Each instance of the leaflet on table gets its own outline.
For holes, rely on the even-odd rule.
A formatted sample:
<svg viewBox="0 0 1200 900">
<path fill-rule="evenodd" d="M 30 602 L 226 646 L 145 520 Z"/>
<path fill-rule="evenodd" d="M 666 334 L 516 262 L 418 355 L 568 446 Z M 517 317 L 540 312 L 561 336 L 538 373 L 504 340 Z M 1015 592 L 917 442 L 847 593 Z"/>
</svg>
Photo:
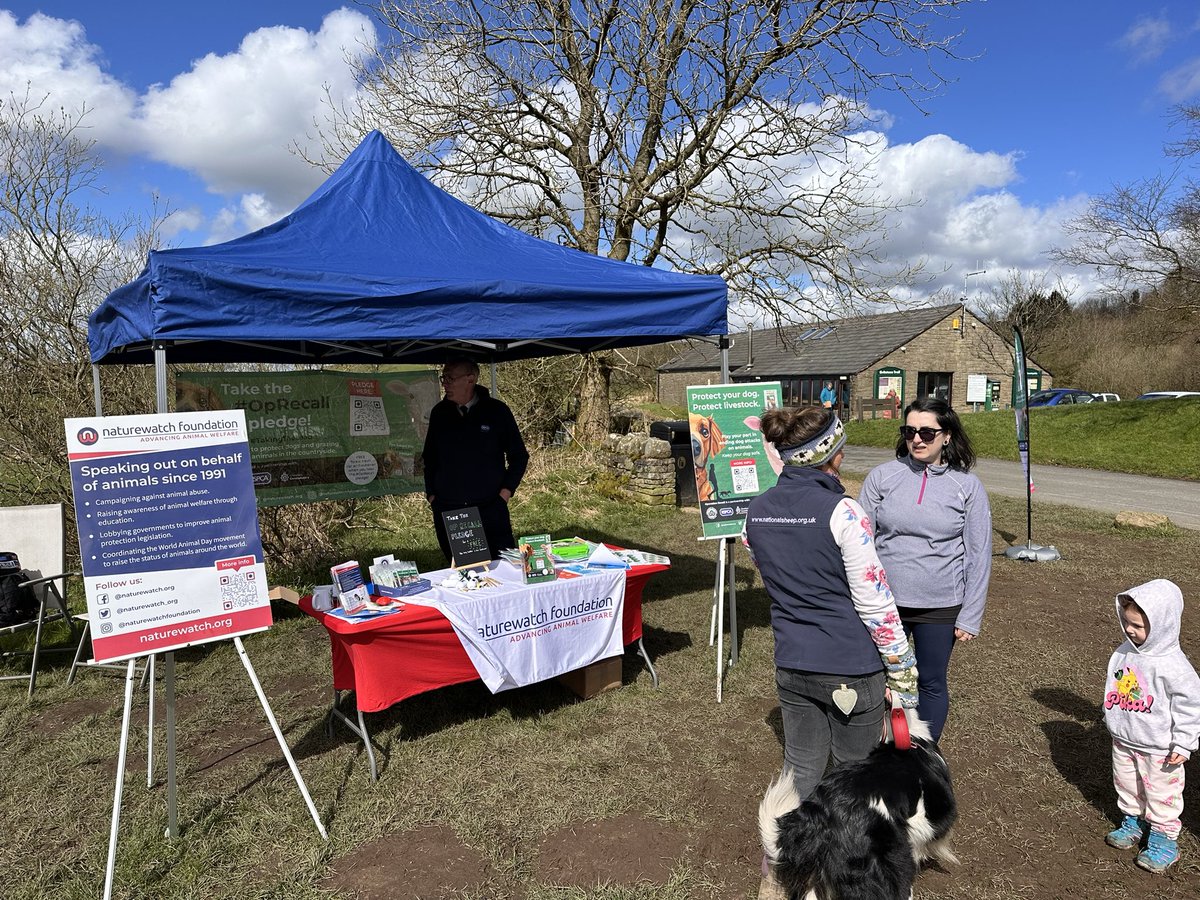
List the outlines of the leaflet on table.
<svg viewBox="0 0 1200 900">
<path fill-rule="evenodd" d="M 341 608 L 331 609 L 327 614 L 352 622 L 364 621 L 402 611 L 406 606 L 402 603 L 398 603 L 384 607 L 368 602 L 368 604 L 357 611 L 351 612 Z"/>
<path fill-rule="evenodd" d="M 546 582 L 556 580 L 555 567 L 550 547 L 552 537 L 547 533 L 522 536 L 518 538 L 518 547 L 520 551 L 523 579 L 526 584 Z"/>
<path fill-rule="evenodd" d="M 612 552 L 619 558 L 633 566 L 644 565 L 657 565 L 670 566 L 670 557 L 646 551 L 627 549 L 614 549 Z"/>
<path fill-rule="evenodd" d="M 390 556 L 378 558 L 370 568 L 372 594 L 392 598 L 408 596 L 426 591 L 431 588 L 431 583 L 428 579 L 420 577 L 416 563 L 411 561 L 397 561 Z"/>
</svg>

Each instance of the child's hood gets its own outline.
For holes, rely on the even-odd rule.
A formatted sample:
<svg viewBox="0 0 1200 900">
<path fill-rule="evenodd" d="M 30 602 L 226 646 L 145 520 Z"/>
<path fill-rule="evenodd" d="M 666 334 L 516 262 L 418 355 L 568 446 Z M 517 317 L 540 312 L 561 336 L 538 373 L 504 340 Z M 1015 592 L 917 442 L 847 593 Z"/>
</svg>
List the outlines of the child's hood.
<svg viewBox="0 0 1200 900">
<path fill-rule="evenodd" d="M 1124 591 L 1115 598 L 1117 617 L 1122 636 L 1127 640 L 1121 616 L 1121 599 L 1129 596 L 1143 611 L 1150 629 L 1145 643 L 1139 646 L 1130 644 L 1137 653 L 1144 655 L 1158 655 L 1178 649 L 1183 600 L 1181 589 L 1171 581 L 1164 579 L 1156 579 Z"/>
</svg>

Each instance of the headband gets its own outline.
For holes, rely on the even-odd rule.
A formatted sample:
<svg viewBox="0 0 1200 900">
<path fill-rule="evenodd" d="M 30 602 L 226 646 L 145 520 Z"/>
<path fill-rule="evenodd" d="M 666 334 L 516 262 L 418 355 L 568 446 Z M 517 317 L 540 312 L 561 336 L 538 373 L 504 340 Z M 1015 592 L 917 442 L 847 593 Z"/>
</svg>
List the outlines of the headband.
<svg viewBox="0 0 1200 900">
<path fill-rule="evenodd" d="M 788 447 L 776 447 L 784 464 L 808 467 L 818 467 L 828 461 L 842 448 L 846 441 L 844 426 L 835 415 L 828 427 L 818 435 L 805 443 Z"/>
</svg>

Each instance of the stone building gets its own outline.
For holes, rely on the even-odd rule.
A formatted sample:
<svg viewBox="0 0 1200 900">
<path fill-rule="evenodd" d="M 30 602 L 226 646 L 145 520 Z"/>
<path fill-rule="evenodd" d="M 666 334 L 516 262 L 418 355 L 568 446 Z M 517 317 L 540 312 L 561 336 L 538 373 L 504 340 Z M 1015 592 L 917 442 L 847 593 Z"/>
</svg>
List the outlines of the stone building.
<svg viewBox="0 0 1200 900">
<path fill-rule="evenodd" d="M 1013 352 L 1011 343 L 961 304 L 955 304 L 845 319 L 815 325 L 745 332 L 730 336 L 729 367 L 731 381 L 781 381 L 785 406 L 816 405 L 825 382 L 833 384 L 842 416 L 855 416 L 865 407 L 867 417 L 892 413 L 891 404 L 900 409 L 918 396 L 942 396 L 959 412 L 1011 408 L 1013 393 Z M 696 345 L 658 369 L 658 399 L 663 404 L 685 406 L 685 387 L 720 382 L 720 351 L 711 345 Z M 1029 358 L 1027 362 L 1030 391 L 1052 386 L 1051 375 Z M 891 400 L 887 405 L 861 401 Z"/>
</svg>

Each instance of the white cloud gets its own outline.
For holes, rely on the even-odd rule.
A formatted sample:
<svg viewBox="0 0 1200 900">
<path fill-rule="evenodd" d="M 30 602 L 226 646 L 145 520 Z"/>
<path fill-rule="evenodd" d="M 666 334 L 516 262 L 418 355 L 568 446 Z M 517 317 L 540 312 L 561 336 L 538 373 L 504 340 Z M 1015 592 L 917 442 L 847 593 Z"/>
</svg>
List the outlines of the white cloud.
<svg viewBox="0 0 1200 900">
<path fill-rule="evenodd" d="M 329 14 L 316 34 L 284 26 L 260 29 L 245 37 L 236 53 L 220 56 L 210 54 L 195 62 L 191 70 L 174 78 L 168 86 L 153 86 L 141 101 L 134 121 L 148 154 L 158 160 L 194 172 L 202 178 L 210 191 L 225 195 L 255 191 L 276 207 L 291 208 L 320 183 L 324 175 L 288 150 L 294 141 L 308 146 L 307 132 L 327 114 L 326 95 L 336 104 L 354 93 L 355 84 L 347 56 L 360 57 L 375 42 L 375 30 L 364 15 L 342 9 Z"/>
<path fill-rule="evenodd" d="M 1195 58 L 1165 73 L 1160 80 L 1159 87 L 1163 94 L 1173 103 L 1178 103 L 1190 100 L 1200 94 L 1200 58 Z"/>
<path fill-rule="evenodd" d="M 9 11 L 0 10 L 0 101 L 7 101 L 10 96 L 24 98 L 27 92 L 31 101 L 40 102 L 44 97 L 51 109 L 63 108 L 73 118 L 86 108 L 85 136 L 109 147 L 122 147 L 128 130 L 128 119 L 136 100 L 136 94 L 104 72 L 98 48 L 87 43 L 83 26 L 77 22 L 57 19 L 36 13 L 21 24 Z"/>
<path fill-rule="evenodd" d="M 220 243 L 259 229 L 276 222 L 291 211 L 291 206 L 281 208 L 274 205 L 262 193 L 248 193 L 241 195 L 236 204 L 225 206 L 216 216 L 211 225 L 209 235 L 205 243 Z"/>
<path fill-rule="evenodd" d="M 1137 63 L 1148 62 L 1160 57 L 1173 36 L 1173 27 L 1165 16 L 1154 17 L 1146 16 L 1137 20 L 1118 41 L 1118 45 L 1129 51 Z"/>
<path fill-rule="evenodd" d="M 204 56 L 165 85 L 156 85 L 141 96 L 109 75 L 103 57 L 78 23 L 35 14 L 23 23 L 0 9 L 0 97 L 27 89 L 69 110 L 87 104 L 89 134 L 106 150 L 147 157 L 196 176 L 210 193 L 221 196 L 222 207 L 208 222 L 196 198 L 163 196 L 164 202 L 180 206 L 163 226 L 164 236 L 205 234 L 208 242 L 225 240 L 265 226 L 288 212 L 322 180 L 322 174 L 289 151 L 297 140 L 320 156 L 308 135 L 328 115 L 327 96 L 336 105 L 355 98 L 357 88 L 347 56 L 360 58 L 377 39 L 371 18 L 343 8 L 327 15 L 317 33 L 290 27 L 263 28 L 246 36 L 233 54 Z M 946 135 L 933 135 L 912 143 L 888 145 L 886 112 L 869 110 L 856 152 L 871 161 L 871 189 L 880 197 L 909 204 L 889 217 L 878 247 L 893 261 L 927 259 L 932 270 L 946 272 L 921 289 L 921 295 L 961 286 L 963 273 L 986 267 L 988 275 L 971 279 L 971 290 L 984 291 L 1010 269 L 1047 270 L 1046 249 L 1063 242 L 1062 224 L 1081 211 L 1087 198 L 1072 198 L 1046 208 L 1022 203 L 1014 191 L 1020 180 L 1021 153 L 978 152 Z M 1125 36 L 1126 46 L 1150 54 L 1163 35 L 1147 18 Z M 1200 69 L 1180 67 L 1163 84 L 1174 91 L 1195 91 Z M 791 171 L 794 185 L 819 183 L 823 174 L 804 160 L 796 160 Z"/>
</svg>

